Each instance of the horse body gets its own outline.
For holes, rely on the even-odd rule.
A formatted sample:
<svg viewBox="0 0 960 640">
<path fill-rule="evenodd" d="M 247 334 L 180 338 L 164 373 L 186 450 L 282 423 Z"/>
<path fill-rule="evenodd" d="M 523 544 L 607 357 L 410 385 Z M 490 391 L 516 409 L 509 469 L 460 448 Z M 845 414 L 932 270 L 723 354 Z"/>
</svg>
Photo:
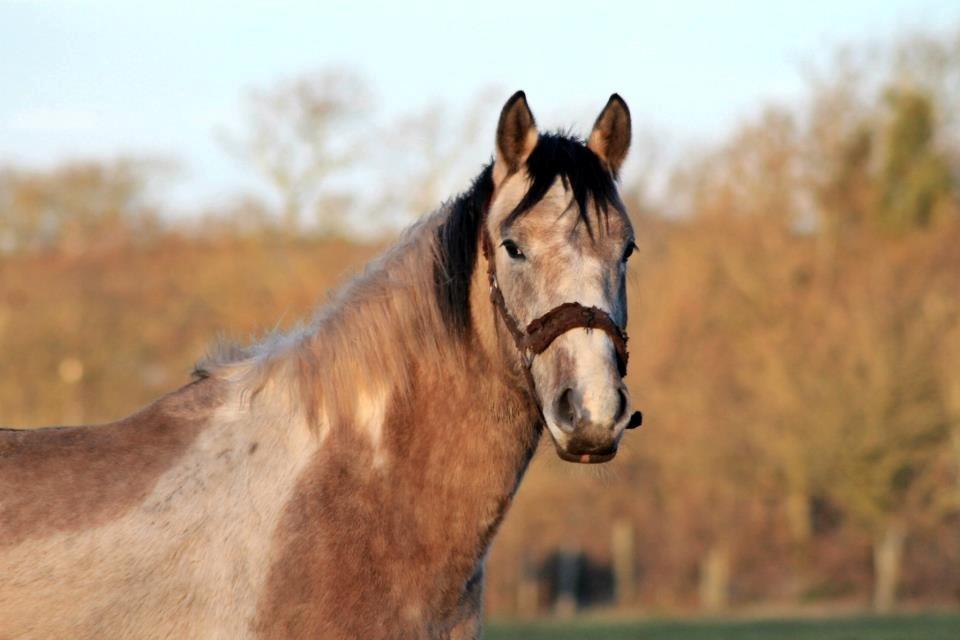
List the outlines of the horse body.
<svg viewBox="0 0 960 640">
<path fill-rule="evenodd" d="M 307 433 L 302 429 L 280 430 L 269 418 L 253 419 L 231 409 L 231 393 L 217 380 L 201 380 L 165 397 L 143 411 L 117 423 L 87 428 L 5 433 L 0 438 L 0 479 L 4 487 L 0 542 L 0 638 L 244 637 L 269 563 L 272 531 L 298 472 L 306 463 Z"/>
<path fill-rule="evenodd" d="M 478 638 L 480 631 L 484 558 L 539 439 L 545 420 L 538 398 L 554 393 L 565 400 L 561 426 L 546 419 L 556 442 L 571 458 L 611 458 L 625 424 L 625 402 L 612 343 L 600 331 L 566 330 L 531 369 L 509 342 L 489 300 L 486 274 L 479 257 L 480 234 L 495 231 L 531 184 L 511 169 L 498 142 L 497 164 L 483 172 L 471 191 L 413 227 L 394 248 L 343 289 L 310 326 L 245 349 L 225 347 L 198 366 L 197 380 L 122 421 L 101 426 L 0 432 L 0 638 Z M 588 263 L 608 290 L 622 289 L 623 265 L 618 261 L 629 222 L 616 220 L 607 250 L 611 267 L 602 272 L 599 256 Z M 552 180 L 541 217 L 555 220 L 569 178 Z M 520 309 L 535 318 L 544 311 L 521 309 L 518 290 L 529 304 L 534 298 L 504 281 L 505 314 Z M 611 310 L 623 322 L 622 301 L 595 294 L 587 303 Z M 589 347 L 586 383 L 576 368 L 577 344 Z M 575 223 L 555 236 L 583 241 L 583 231 Z M 501 124 L 521 106 L 514 97 L 504 109 Z M 502 136 L 502 140 L 537 139 L 529 132 Z"/>
<path fill-rule="evenodd" d="M 403 263 L 430 255 L 424 248 L 433 230 L 429 223 L 395 254 L 362 277 L 343 297 L 350 307 L 331 312 L 298 344 L 279 349 L 262 362 L 245 360 L 198 380 L 124 420 L 102 426 L 0 432 L 0 576 L 0 638 L 172 637 L 243 638 L 474 637 L 479 627 L 483 556 L 536 444 L 535 418 L 511 382 L 483 356 L 466 353 L 410 362 L 408 393 L 369 383 L 348 419 L 318 415 L 313 425 L 292 390 L 299 386 L 298 351 L 318 337 L 324 325 L 337 326 L 384 303 L 401 307 L 416 288 L 404 278 Z M 254 392 L 249 385 L 258 365 L 269 369 L 269 377 Z M 364 358 L 377 361 L 380 341 L 362 349 Z M 392 283 L 370 289 L 369 281 Z"/>
</svg>

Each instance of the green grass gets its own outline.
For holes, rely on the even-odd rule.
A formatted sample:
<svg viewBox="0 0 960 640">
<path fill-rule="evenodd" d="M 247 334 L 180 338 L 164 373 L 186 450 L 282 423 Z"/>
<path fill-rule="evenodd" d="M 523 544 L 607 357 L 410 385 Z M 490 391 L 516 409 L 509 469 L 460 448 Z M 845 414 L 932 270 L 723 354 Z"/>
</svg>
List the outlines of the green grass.
<svg viewBox="0 0 960 640">
<path fill-rule="evenodd" d="M 588 621 L 527 623 L 492 622 L 488 625 L 485 637 L 489 640 L 755 640 L 960 640 L 960 614 L 927 614 L 878 617 L 870 616 L 823 619 L 684 621 L 592 622 Z"/>
</svg>

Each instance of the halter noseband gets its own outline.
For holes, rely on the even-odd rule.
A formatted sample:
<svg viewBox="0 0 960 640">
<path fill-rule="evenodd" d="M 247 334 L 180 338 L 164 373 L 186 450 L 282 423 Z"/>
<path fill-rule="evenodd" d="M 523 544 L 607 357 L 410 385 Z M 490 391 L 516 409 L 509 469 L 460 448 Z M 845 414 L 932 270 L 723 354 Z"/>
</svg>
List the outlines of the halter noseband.
<svg viewBox="0 0 960 640">
<path fill-rule="evenodd" d="M 528 390 L 538 409 L 541 420 L 545 422 L 542 409 L 531 372 L 533 358 L 543 352 L 561 335 L 575 328 L 598 329 L 606 333 L 612 340 L 616 353 L 618 370 L 621 378 L 625 376 L 628 362 L 627 333 L 603 310 L 594 306 L 588 307 L 576 302 L 565 302 L 532 321 L 524 329 L 507 307 L 503 294 L 498 284 L 493 243 L 483 221 L 482 248 L 486 260 L 491 302 L 512 336 L 520 357 Z M 634 411 L 625 428 L 632 429 L 642 425 L 641 411 Z"/>
</svg>

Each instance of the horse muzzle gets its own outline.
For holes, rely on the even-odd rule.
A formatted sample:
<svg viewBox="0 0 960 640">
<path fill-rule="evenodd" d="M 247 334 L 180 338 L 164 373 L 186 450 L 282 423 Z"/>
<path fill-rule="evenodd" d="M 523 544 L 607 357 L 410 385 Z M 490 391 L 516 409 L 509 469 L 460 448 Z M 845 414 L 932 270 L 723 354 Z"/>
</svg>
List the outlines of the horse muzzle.
<svg viewBox="0 0 960 640">
<path fill-rule="evenodd" d="M 642 414 L 638 411 L 629 413 L 629 402 L 622 387 L 617 394 L 619 400 L 616 409 L 611 411 L 607 419 L 596 421 L 591 418 L 591 413 L 583 408 L 577 400 L 577 394 L 568 389 L 561 393 L 549 411 L 548 426 L 559 457 L 565 461 L 591 464 L 607 462 L 615 457 L 620 439 L 625 430 L 636 428 L 642 424 Z"/>
</svg>

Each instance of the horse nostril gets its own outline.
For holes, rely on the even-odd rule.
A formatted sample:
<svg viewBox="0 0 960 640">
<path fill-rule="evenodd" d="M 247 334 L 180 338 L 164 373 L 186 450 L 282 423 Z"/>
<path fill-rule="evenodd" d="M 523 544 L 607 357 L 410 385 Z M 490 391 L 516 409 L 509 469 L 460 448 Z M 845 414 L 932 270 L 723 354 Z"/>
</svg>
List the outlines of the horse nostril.
<svg viewBox="0 0 960 640">
<path fill-rule="evenodd" d="M 619 399 L 619 403 L 616 415 L 614 420 L 614 424 L 618 424 L 624 416 L 627 410 L 628 406 L 628 401 L 625 393 L 623 389 L 618 389 Z"/>
<path fill-rule="evenodd" d="M 559 426 L 568 432 L 574 429 L 576 421 L 576 410 L 573 403 L 573 394 L 572 389 L 568 388 L 560 394 L 556 404 L 556 418 Z"/>
</svg>

